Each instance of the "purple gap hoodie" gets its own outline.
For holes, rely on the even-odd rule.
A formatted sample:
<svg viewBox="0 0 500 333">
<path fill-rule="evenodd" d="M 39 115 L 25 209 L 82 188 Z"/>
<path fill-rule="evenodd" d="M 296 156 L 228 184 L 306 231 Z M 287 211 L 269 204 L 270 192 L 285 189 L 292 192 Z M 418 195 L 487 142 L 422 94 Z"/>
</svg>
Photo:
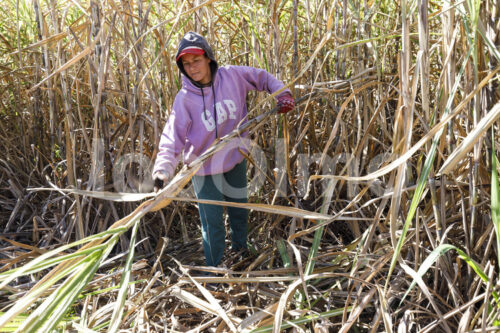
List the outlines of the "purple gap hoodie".
<svg viewBox="0 0 500 333">
<path fill-rule="evenodd" d="M 284 87 L 283 83 L 264 70 L 252 67 L 238 66 L 225 66 L 217 69 L 211 86 L 201 88 L 194 85 L 188 77 L 182 75 L 182 88 L 175 97 L 172 111 L 162 133 L 153 172 L 164 171 L 173 176 L 183 150 L 183 162 L 188 165 L 208 149 L 216 138 L 216 133 L 219 138 L 229 133 L 246 121 L 247 112 L 246 99 L 247 94 L 250 90 L 265 91 L 272 94 Z M 201 176 L 222 173 L 229 171 L 244 158 L 238 150 L 238 144 L 228 144 L 204 163 L 196 174 Z M 279 94 L 276 98 L 292 93 L 287 89 Z M 248 133 L 241 135 L 246 138 Z M 244 147 L 239 147 L 244 151 Z"/>
</svg>

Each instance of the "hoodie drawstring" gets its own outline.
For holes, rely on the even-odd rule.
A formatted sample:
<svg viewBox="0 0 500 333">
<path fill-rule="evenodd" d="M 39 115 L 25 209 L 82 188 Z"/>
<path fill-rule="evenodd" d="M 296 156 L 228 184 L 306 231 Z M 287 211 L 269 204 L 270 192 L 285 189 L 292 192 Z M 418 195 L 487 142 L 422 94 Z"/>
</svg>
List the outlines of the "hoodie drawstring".
<svg viewBox="0 0 500 333">
<path fill-rule="evenodd" d="M 211 85 L 212 89 L 213 97 L 214 102 L 213 105 L 215 121 L 216 139 L 218 138 L 217 128 L 218 123 L 217 118 L 216 101 L 216 97 L 214 88 L 213 81 Z"/>
<path fill-rule="evenodd" d="M 214 102 L 213 107 L 214 116 L 215 122 L 215 129 L 216 139 L 218 138 L 217 123 L 217 115 L 216 104 L 215 91 L 213 85 L 214 84 L 211 84 L 213 95 Z M 201 88 L 200 88 L 202 96 L 203 104 L 203 112 L 207 111 L 206 110 L 206 106 L 205 103 L 203 87 Z"/>
</svg>

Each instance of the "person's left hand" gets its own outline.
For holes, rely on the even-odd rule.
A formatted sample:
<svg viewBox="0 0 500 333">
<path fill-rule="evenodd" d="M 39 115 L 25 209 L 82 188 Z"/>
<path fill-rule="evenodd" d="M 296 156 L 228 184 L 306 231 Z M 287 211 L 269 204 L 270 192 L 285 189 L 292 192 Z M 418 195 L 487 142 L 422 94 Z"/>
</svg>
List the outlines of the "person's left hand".
<svg viewBox="0 0 500 333">
<path fill-rule="evenodd" d="M 290 111 L 294 108 L 295 104 L 293 99 L 291 95 L 287 94 L 286 95 L 280 96 L 278 99 L 277 105 L 279 108 L 278 113 L 280 114 L 284 114 Z"/>
<path fill-rule="evenodd" d="M 166 171 L 162 170 L 158 171 L 157 171 L 153 174 L 154 190 L 155 193 L 162 189 L 169 181 L 171 177 Z"/>
</svg>

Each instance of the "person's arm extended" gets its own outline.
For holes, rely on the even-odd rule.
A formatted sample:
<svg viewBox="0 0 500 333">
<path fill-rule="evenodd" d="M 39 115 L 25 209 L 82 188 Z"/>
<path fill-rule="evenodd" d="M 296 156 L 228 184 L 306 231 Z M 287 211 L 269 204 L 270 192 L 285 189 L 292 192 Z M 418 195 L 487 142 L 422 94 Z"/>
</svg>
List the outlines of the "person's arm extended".
<svg viewBox="0 0 500 333">
<path fill-rule="evenodd" d="M 283 88 L 284 84 L 265 70 L 252 67 L 239 66 L 237 69 L 245 87 L 248 90 L 266 91 L 271 94 Z M 285 89 L 276 96 L 277 102 L 279 109 L 278 113 L 285 113 L 291 111 L 294 107 L 294 101 L 289 88 Z"/>
<path fill-rule="evenodd" d="M 172 177 L 179 161 L 180 154 L 185 145 L 187 133 L 191 122 L 186 110 L 181 109 L 179 110 L 174 108 L 174 109 L 170 115 L 162 133 L 159 144 L 159 148 L 153 171 L 153 179 L 156 173 L 160 173 L 164 175 L 167 175 L 165 181 Z"/>
<path fill-rule="evenodd" d="M 238 66 L 237 69 L 241 78 L 243 79 L 243 83 L 247 85 L 247 89 L 250 90 L 266 91 L 271 94 L 279 90 L 284 87 L 283 83 L 271 74 L 265 70 L 257 68 L 251 67 L 242 66 Z M 281 96 L 286 94 L 291 95 L 290 89 L 285 89 L 275 97 L 278 99 Z"/>
</svg>

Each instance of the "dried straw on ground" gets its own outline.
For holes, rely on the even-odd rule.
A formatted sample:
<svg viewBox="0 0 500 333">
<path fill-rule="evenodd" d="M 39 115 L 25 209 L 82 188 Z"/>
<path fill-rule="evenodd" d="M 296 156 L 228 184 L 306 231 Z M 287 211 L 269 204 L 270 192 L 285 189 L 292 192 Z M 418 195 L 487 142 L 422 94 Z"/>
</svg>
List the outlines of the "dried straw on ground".
<svg viewBox="0 0 500 333">
<path fill-rule="evenodd" d="M 500 204 L 496 155 L 498 150 L 500 9 L 495 1 L 433 2 L 419 1 L 285 1 L 281 2 L 217 1 L 21 1 L 7 0 L 0 18 L 0 208 L 1 234 L 0 324 L 25 332 L 46 331 L 54 326 L 71 331 L 266 331 L 460 332 L 496 330 L 498 311 L 498 276 L 500 261 Z M 158 196 L 141 203 L 108 192 L 149 192 L 149 161 L 153 160 L 161 130 L 181 81 L 172 59 L 178 39 L 188 30 L 200 31 L 213 43 L 220 63 L 264 67 L 289 85 L 297 99 L 306 96 L 291 115 L 258 117 L 274 107 L 273 99 L 259 92 L 248 97 L 252 130 L 252 138 L 263 154 L 264 167 L 249 156 L 249 177 L 262 176 L 266 182 L 251 196 L 250 233 L 252 255 L 244 259 L 228 252 L 221 267 L 204 274 L 196 201 L 190 200 L 189 179 L 196 167 L 180 169 L 174 181 Z"/>
</svg>

